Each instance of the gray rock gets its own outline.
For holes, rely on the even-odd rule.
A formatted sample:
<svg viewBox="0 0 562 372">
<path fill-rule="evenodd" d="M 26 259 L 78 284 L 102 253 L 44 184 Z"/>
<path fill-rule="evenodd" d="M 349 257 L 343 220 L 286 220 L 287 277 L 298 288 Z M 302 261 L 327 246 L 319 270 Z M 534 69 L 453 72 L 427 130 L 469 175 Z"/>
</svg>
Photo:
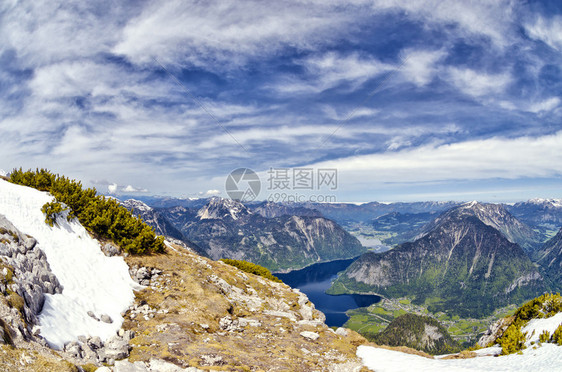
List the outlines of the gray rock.
<svg viewBox="0 0 562 372">
<path fill-rule="evenodd" d="M 112 319 L 109 315 L 105 314 L 102 314 L 100 319 L 101 319 L 102 322 L 110 324 L 114 322 L 113 321 Z"/>
<path fill-rule="evenodd" d="M 308 331 L 304 331 L 300 333 L 301 336 L 309 340 L 314 341 L 318 339 L 320 337 L 318 333 Z"/>
<path fill-rule="evenodd" d="M 115 256 L 120 254 L 120 249 L 114 244 L 110 242 L 105 244 L 101 247 L 102 251 L 105 255 L 110 257 Z"/>
<path fill-rule="evenodd" d="M 63 350 L 67 353 L 71 355 L 73 357 L 79 359 L 83 356 L 81 344 L 75 341 L 74 341 L 64 345 L 64 346 Z"/>
<path fill-rule="evenodd" d="M 336 329 L 335 333 L 340 336 L 345 337 L 348 335 L 348 330 L 344 328 L 340 327 Z"/>
<path fill-rule="evenodd" d="M 88 311 L 87 314 L 89 316 L 97 321 L 101 320 L 91 311 Z"/>
<path fill-rule="evenodd" d="M 93 349 L 98 349 L 102 348 L 103 344 L 101 339 L 99 336 L 95 336 L 90 338 L 87 340 L 88 345 Z"/>
<path fill-rule="evenodd" d="M 1 285 L 0 290 L 3 294 L 8 289 L 15 292 L 23 298 L 24 302 L 23 314 L 27 323 L 33 326 L 37 323 L 37 316 L 42 310 L 45 300 L 45 293 L 53 294 L 62 292 L 62 287 L 55 276 L 51 271 L 45 255 L 40 246 L 34 238 L 28 236 L 21 232 L 4 216 L 0 214 L 0 242 L 0 258 L 13 269 L 13 283 L 7 288 Z M 5 269 L 4 276 L 8 273 Z"/>
<path fill-rule="evenodd" d="M 113 336 L 105 343 L 105 347 L 103 349 L 103 358 L 107 360 L 113 359 L 114 360 L 119 360 L 128 357 L 129 353 L 129 346 L 127 341 L 117 336 Z"/>
<path fill-rule="evenodd" d="M 122 360 L 120 361 L 115 361 L 114 370 L 114 372 L 150 372 L 150 371 L 145 364 L 145 363 L 139 361 L 132 363 L 127 360 Z"/>
</svg>

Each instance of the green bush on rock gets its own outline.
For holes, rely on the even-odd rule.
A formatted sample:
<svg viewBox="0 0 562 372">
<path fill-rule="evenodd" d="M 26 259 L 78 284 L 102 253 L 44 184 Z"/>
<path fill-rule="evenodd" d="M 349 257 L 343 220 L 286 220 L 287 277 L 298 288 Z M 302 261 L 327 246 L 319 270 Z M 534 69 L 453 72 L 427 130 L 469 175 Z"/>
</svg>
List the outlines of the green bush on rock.
<svg viewBox="0 0 562 372">
<path fill-rule="evenodd" d="M 276 277 L 266 268 L 256 264 L 242 260 L 226 259 L 221 259 L 220 261 L 224 262 L 241 270 L 253 274 L 258 275 L 275 282 L 281 283 L 282 281 Z"/>
</svg>

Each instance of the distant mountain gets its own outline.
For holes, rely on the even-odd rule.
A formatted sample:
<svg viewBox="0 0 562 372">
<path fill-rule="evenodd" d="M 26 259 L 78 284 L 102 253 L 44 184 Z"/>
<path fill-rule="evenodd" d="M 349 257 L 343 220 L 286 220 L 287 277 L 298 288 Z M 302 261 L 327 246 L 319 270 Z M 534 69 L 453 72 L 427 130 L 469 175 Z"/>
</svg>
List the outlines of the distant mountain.
<svg viewBox="0 0 562 372">
<path fill-rule="evenodd" d="M 303 207 L 298 205 L 294 203 L 276 203 L 268 201 L 254 205 L 250 205 L 249 208 L 255 213 L 267 218 L 273 218 L 282 216 L 287 215 L 298 216 L 302 216 L 323 217 L 321 213 L 317 210 Z"/>
<path fill-rule="evenodd" d="M 562 290 L 562 228 L 554 237 L 544 244 L 542 248 L 538 250 L 536 255 L 538 263 L 544 271 L 545 275 L 550 281 L 555 289 L 559 291 Z"/>
<path fill-rule="evenodd" d="M 466 215 L 476 217 L 485 224 L 494 228 L 503 233 L 510 242 L 519 244 L 526 252 L 532 252 L 540 246 L 540 239 L 539 234 L 526 224 L 520 221 L 507 211 L 503 205 L 498 204 L 479 203 L 475 201 L 463 204 L 444 213 L 429 224 L 422 230 L 422 235 L 430 231 L 444 220 Z"/>
<path fill-rule="evenodd" d="M 302 268 L 311 264 L 320 262 L 357 257 L 366 251 L 359 241 L 334 222 L 323 217 L 286 215 L 267 218 L 256 212 L 252 211 L 242 203 L 228 199 L 212 198 L 204 206 L 197 210 L 183 207 L 177 207 L 159 210 L 185 237 L 199 246 L 199 253 L 214 259 L 224 258 L 243 259 L 264 266 L 273 271 L 281 271 Z"/>
<path fill-rule="evenodd" d="M 528 221 L 534 224 L 545 223 L 549 223 L 557 225 L 562 225 L 562 199 L 549 199 L 535 198 L 537 199 L 532 199 L 525 202 L 519 202 L 512 205 L 506 205 L 506 208 L 515 216 L 525 221 Z"/>
<path fill-rule="evenodd" d="M 413 240 L 422 230 L 430 222 L 438 215 L 438 212 L 410 213 L 392 212 L 379 217 L 378 217 L 371 222 L 373 229 L 379 233 L 388 232 L 391 236 L 383 240 L 384 243 L 388 245 L 394 245 Z"/>
<path fill-rule="evenodd" d="M 430 230 L 425 235 L 411 243 L 404 243 L 390 251 L 380 254 L 366 253 L 348 267 L 344 273 L 338 277 L 330 290 L 331 294 L 348 293 L 376 293 L 391 297 L 411 296 L 417 303 L 427 303 L 431 311 L 445 311 L 462 316 L 481 316 L 490 314 L 496 308 L 507 304 L 520 302 L 545 291 L 545 284 L 543 278 L 520 246 L 511 242 L 500 232 L 489 225 L 492 221 L 489 214 L 482 211 L 481 204 L 469 203 L 444 214 L 433 222 Z M 510 220 L 502 211 L 493 207 L 482 207 L 486 210 L 497 211 L 496 222 Z"/>
<path fill-rule="evenodd" d="M 164 217 L 158 212 L 141 201 L 133 199 L 129 199 L 120 203 L 135 215 L 141 217 L 143 221 L 150 225 L 158 235 L 168 236 L 180 240 L 184 238 L 181 232 L 177 229 Z"/>
<path fill-rule="evenodd" d="M 139 217 L 146 223 L 151 226 L 156 234 L 164 236 L 175 243 L 195 251 L 200 251 L 199 247 L 194 243 L 188 239 L 164 216 L 164 212 L 162 210 L 153 208 L 141 201 L 133 199 L 128 199 L 120 203 L 135 215 Z"/>
<path fill-rule="evenodd" d="M 431 354 L 443 354 L 455 352 L 460 350 L 460 345 L 454 341 L 445 328 L 434 318 L 408 313 L 394 319 L 385 329 L 375 336 L 373 341 L 379 345 L 398 346 L 404 346 L 419 350 Z"/>
<path fill-rule="evenodd" d="M 394 212 L 411 214 L 435 212 L 442 212 L 458 205 L 458 202 L 417 202 L 405 203 L 401 202 L 395 203 L 387 203 L 373 202 L 361 204 L 339 203 L 301 203 L 302 206 L 319 211 L 325 217 L 334 220 L 340 224 L 344 224 L 352 222 L 362 222 L 369 223 L 374 219 L 383 215 Z"/>
<path fill-rule="evenodd" d="M 516 217 L 520 220 L 531 226 L 539 232 L 541 241 L 545 242 L 556 234 L 562 226 L 562 199 L 543 199 L 537 198 L 524 202 L 520 202 L 513 205 L 505 205 L 505 208 Z"/>
</svg>

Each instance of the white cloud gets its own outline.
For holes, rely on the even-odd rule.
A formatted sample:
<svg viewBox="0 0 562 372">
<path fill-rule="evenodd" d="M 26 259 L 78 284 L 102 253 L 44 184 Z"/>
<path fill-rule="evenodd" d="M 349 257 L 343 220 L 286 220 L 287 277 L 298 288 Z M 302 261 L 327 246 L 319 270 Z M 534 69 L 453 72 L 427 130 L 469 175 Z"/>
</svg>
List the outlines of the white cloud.
<svg viewBox="0 0 562 372">
<path fill-rule="evenodd" d="M 457 25 L 464 34 L 468 37 L 483 35 L 489 38 L 494 44 L 501 48 L 511 43 L 514 32 L 514 9 L 517 3 L 511 0 L 504 0 L 488 1 L 484 0 L 468 1 L 446 0 L 422 0 L 412 1 L 390 0 L 374 0 L 371 5 L 376 9 L 400 9 L 405 10 L 407 15 L 413 18 L 422 19 L 426 24 L 451 25 Z M 457 37 L 462 35 L 456 33 Z"/>
<path fill-rule="evenodd" d="M 395 152 L 391 151 L 378 154 L 355 156 L 310 165 L 317 168 L 337 168 L 341 175 L 341 184 L 373 184 L 389 182 L 421 182 L 451 180 L 475 180 L 499 178 L 514 179 L 524 177 L 560 177 L 562 173 L 562 154 L 559 150 L 562 146 L 562 131 L 555 134 L 538 137 L 522 137 L 513 139 L 495 138 L 462 142 L 444 145 L 427 145 Z"/>
<path fill-rule="evenodd" d="M 203 193 L 204 192 L 200 192 L 200 195 L 207 196 L 215 196 L 221 194 L 220 190 L 212 189 L 210 189 Z"/>
<path fill-rule="evenodd" d="M 126 185 L 128 186 L 124 187 L 122 191 L 124 192 L 139 193 L 137 192 L 143 193 L 148 192 L 148 190 L 144 188 L 135 187 L 131 185 Z"/>
<path fill-rule="evenodd" d="M 541 40 L 552 48 L 558 50 L 562 50 L 562 16 L 554 16 L 549 19 L 538 16 L 533 24 L 529 23 L 525 25 L 525 29 L 530 38 L 537 40 Z"/>
<path fill-rule="evenodd" d="M 552 97 L 542 101 L 536 102 L 528 106 L 527 111 L 535 113 L 548 112 L 553 110 L 557 108 L 561 102 L 560 98 L 556 97 Z"/>
<path fill-rule="evenodd" d="M 309 78 L 305 80 L 297 80 L 290 78 L 278 84 L 274 88 L 283 93 L 293 94 L 296 93 L 317 93 L 337 86 L 340 84 L 349 83 L 353 90 L 368 80 L 380 74 L 394 69 L 394 66 L 381 62 L 371 56 L 367 56 L 356 53 L 345 55 L 335 52 L 329 52 L 324 54 L 313 56 L 297 62 L 306 68 Z"/>
<path fill-rule="evenodd" d="M 439 61 L 446 56 L 445 52 L 440 50 L 438 51 L 416 50 L 406 50 L 404 53 L 403 58 L 405 62 L 400 71 L 404 76 L 408 80 L 419 86 L 423 86 L 431 82 L 438 70 L 437 66 L 436 66 Z"/>
<path fill-rule="evenodd" d="M 489 74 L 484 72 L 480 72 L 470 69 L 462 69 L 454 67 L 450 67 L 448 70 L 448 77 L 451 83 L 459 90 L 468 95 L 475 97 L 479 97 L 491 94 L 503 93 L 507 87 L 512 81 L 511 75 L 507 73 L 495 74 Z"/>
<path fill-rule="evenodd" d="M 116 193 L 118 189 L 118 185 L 114 183 L 109 185 L 108 186 L 108 191 L 110 194 L 114 194 Z"/>
<path fill-rule="evenodd" d="M 352 13 L 338 12 L 336 8 L 320 5 L 311 8 L 311 4 L 298 1 L 269 2 L 255 1 L 233 2 L 210 1 L 200 2 L 175 0 L 177 1 L 153 2 L 136 17 L 128 22 L 122 33 L 122 38 L 113 49 L 114 53 L 123 54 L 136 63 L 154 63 L 152 59 L 156 58 L 165 63 L 172 62 L 189 63 L 201 66 L 211 61 L 221 63 L 227 68 L 242 64 L 251 56 L 268 54 L 284 47 L 293 47 L 301 49 L 313 48 L 315 44 L 329 42 L 332 36 L 339 36 L 346 32 L 344 26 L 353 21 Z"/>
</svg>

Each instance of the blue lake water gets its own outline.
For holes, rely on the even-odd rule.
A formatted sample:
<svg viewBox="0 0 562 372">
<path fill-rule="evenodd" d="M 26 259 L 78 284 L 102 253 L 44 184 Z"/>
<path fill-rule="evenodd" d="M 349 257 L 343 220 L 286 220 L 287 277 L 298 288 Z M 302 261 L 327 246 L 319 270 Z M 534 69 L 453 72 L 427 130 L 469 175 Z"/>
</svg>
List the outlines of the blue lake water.
<svg viewBox="0 0 562 372">
<path fill-rule="evenodd" d="M 333 280 L 337 277 L 337 273 L 346 269 L 354 260 L 341 260 L 324 263 L 316 264 L 303 269 L 284 274 L 274 274 L 285 283 L 294 288 L 298 288 L 309 297 L 310 301 L 314 303 L 317 309 L 323 312 L 326 316 L 326 325 L 340 327 L 349 319 L 345 313 L 348 310 L 360 307 L 365 307 L 380 301 L 381 297 L 373 295 L 342 295 L 334 296 L 324 293 L 330 286 Z"/>
</svg>

